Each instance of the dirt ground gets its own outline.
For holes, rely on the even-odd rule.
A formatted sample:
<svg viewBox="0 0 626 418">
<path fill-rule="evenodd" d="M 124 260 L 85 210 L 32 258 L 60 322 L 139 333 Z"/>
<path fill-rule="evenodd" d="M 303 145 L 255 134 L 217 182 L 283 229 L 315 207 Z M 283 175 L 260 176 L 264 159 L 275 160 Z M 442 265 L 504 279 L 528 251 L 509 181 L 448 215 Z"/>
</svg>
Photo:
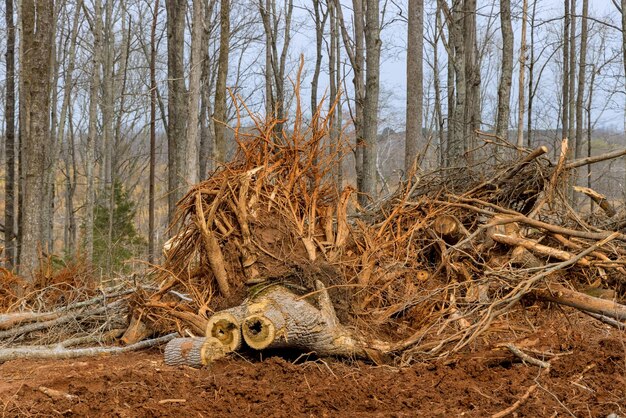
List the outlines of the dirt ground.
<svg viewBox="0 0 626 418">
<path fill-rule="evenodd" d="M 343 416 L 358 417 L 381 416 L 486 416 L 510 408 L 531 389 L 529 394 L 511 416 L 547 416 L 605 417 L 612 412 L 626 418 L 626 334 L 577 312 L 553 308 L 529 311 L 527 329 L 518 326 L 508 330 L 507 339 L 531 353 L 548 353 L 552 365 L 549 372 L 523 363 L 506 349 L 496 347 L 503 334 L 486 335 L 472 348 L 458 355 L 430 362 L 418 362 L 408 367 L 377 366 L 358 361 L 334 359 L 285 359 L 275 355 L 254 358 L 230 357 L 201 370 L 165 366 L 159 349 L 116 356 L 53 361 L 14 360 L 0 365 L 0 410 L 3 416 L 21 416 L 194 417 L 219 416 L 308 417 Z"/>
</svg>

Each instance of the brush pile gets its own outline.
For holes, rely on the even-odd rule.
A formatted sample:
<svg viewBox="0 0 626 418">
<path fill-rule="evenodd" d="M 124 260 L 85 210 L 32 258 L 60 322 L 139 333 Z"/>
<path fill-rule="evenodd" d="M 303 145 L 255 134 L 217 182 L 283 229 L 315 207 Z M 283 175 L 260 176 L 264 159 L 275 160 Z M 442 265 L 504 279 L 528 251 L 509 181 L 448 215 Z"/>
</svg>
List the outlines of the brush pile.
<svg viewBox="0 0 626 418">
<path fill-rule="evenodd" d="M 513 159 L 503 164 L 417 174 L 400 186 L 395 194 L 368 208 L 358 206 L 353 188 L 337 189 L 333 174 L 340 147 L 329 143 L 328 119 L 317 118 L 306 128 L 298 124 L 278 131 L 275 124 L 256 120 L 256 133 L 235 133 L 240 146 L 236 159 L 193 188 L 179 203 L 175 234 L 164 250 L 166 261 L 159 269 L 160 291 L 143 295 L 136 312 L 150 328 L 161 333 L 174 330 L 191 338 L 173 342 L 169 351 L 172 363 L 202 364 L 240 347 L 242 337 L 251 349 L 262 339 L 260 348 L 291 347 L 324 353 L 373 357 L 371 353 L 400 355 L 404 360 L 439 357 L 462 349 L 485 333 L 506 329 L 504 318 L 521 302 L 549 301 L 576 307 L 614 326 L 624 327 L 626 307 L 616 302 L 624 299 L 626 288 L 626 235 L 604 228 L 621 223 L 619 211 L 606 209 L 606 199 L 591 190 L 582 191 L 599 204 L 603 211 L 584 216 L 571 209 L 567 175 L 576 167 L 613 156 L 567 162 L 567 141 L 556 164 L 545 158 L 546 147 L 516 151 Z M 180 352 L 196 344 L 193 360 L 181 359 Z M 330 331 L 331 344 L 318 345 Z M 298 332 L 307 327 L 318 330 L 303 335 Z M 185 296 L 186 300 L 170 296 L 172 291 Z M 295 312 L 294 303 L 307 302 Z"/>
<path fill-rule="evenodd" d="M 172 364 L 202 365 L 244 346 L 251 349 L 292 348 L 325 354 L 409 361 L 446 356 L 472 344 L 490 342 L 485 336 L 497 334 L 506 340 L 513 329 L 508 322 L 518 307 L 547 301 L 572 306 L 616 327 L 625 327 L 626 265 L 626 234 L 619 231 L 626 225 L 624 211 L 612 207 L 603 196 L 587 188 L 575 188 L 597 204 L 595 212 L 583 214 L 571 208 L 570 172 L 583 165 L 623 155 L 623 151 L 577 161 L 567 162 L 567 141 L 563 141 L 560 159 L 553 163 L 545 157 L 547 149 L 513 150 L 508 161 L 425 173 L 417 171 L 390 196 L 365 208 L 358 204 L 355 189 L 337 187 L 336 168 L 348 146 L 330 140 L 330 117 L 317 114 L 306 127 L 298 108 L 292 125 L 254 118 L 256 131 L 234 131 L 239 147 L 235 159 L 195 186 L 179 202 L 172 236 L 164 248 L 165 261 L 151 274 L 156 285 L 121 283 L 111 290 L 78 285 L 60 296 L 51 290 L 35 292 L 37 303 L 26 299 L 9 293 L 18 284 L 4 286 L 1 295 L 9 311 L 37 311 L 0 315 L 0 345 L 0 361 L 19 356 L 72 356 L 92 353 L 94 348 L 68 349 L 75 344 L 121 342 L 125 347 L 95 347 L 95 353 L 127 350 L 172 340 L 166 349 L 166 360 Z M 39 300 L 54 293 L 58 301 Z"/>
</svg>

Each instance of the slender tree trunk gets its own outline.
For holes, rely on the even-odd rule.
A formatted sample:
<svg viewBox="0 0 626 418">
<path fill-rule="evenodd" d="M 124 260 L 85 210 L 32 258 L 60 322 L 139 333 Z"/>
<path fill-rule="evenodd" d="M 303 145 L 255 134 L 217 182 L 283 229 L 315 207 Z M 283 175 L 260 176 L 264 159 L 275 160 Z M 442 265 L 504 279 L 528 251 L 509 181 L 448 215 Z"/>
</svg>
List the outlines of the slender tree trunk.
<svg viewBox="0 0 626 418">
<path fill-rule="evenodd" d="M 58 99 L 58 90 L 57 86 L 59 81 L 60 63 L 62 59 L 61 55 L 65 51 L 58 51 L 56 45 L 57 29 L 56 18 L 60 13 L 57 2 L 56 7 L 53 11 L 53 25 L 51 39 L 53 38 L 50 64 L 51 70 L 51 88 L 50 111 L 50 143 L 46 153 L 44 177 L 43 184 L 44 184 L 43 197 L 42 201 L 45 205 L 42 209 L 42 251 L 52 255 L 54 238 L 53 239 L 54 210 L 55 178 L 60 145 L 56 129 L 58 125 L 58 111 L 57 107 Z M 58 39 L 63 39 L 65 34 L 65 28 L 63 25 Z"/>
<path fill-rule="evenodd" d="M 156 35 L 157 21 L 159 10 L 159 0 L 156 0 L 153 10 L 153 18 L 151 27 L 150 56 L 150 146 L 149 179 L 149 237 L 148 254 L 150 264 L 155 262 L 156 253 L 155 212 L 155 192 L 156 170 L 156 103 L 157 105 L 156 91 L 157 87 L 156 82 L 156 61 L 157 57 L 156 44 Z"/>
<path fill-rule="evenodd" d="M 335 74 L 336 78 L 335 83 L 337 90 L 338 101 L 336 109 L 335 127 L 336 135 L 337 156 L 336 181 L 340 192 L 343 187 L 343 162 L 344 158 L 342 142 L 341 143 L 342 126 L 343 122 L 342 95 L 341 87 L 342 83 L 342 73 L 341 71 L 342 57 L 340 45 L 339 26 L 340 24 L 338 15 L 336 15 L 335 22 L 335 41 L 334 46 L 336 58 L 336 72 Z M 335 13 L 336 11 L 336 4 L 335 6 Z"/>
<path fill-rule="evenodd" d="M 336 76 L 339 69 L 337 66 L 337 54 L 338 50 L 335 48 L 336 44 L 337 34 L 335 3 L 330 0 L 327 5 L 330 21 L 329 57 L 328 67 L 329 75 L 329 112 L 335 104 L 339 107 L 339 103 L 336 104 L 338 89 Z M 336 156 L 339 149 L 339 142 L 338 144 L 339 133 L 336 122 L 336 115 L 333 115 L 330 124 L 330 130 L 329 135 L 330 139 L 329 150 L 329 154 Z M 337 180 L 338 172 L 335 168 L 334 180 L 339 191 L 341 187 Z M 335 160 L 338 166 L 340 161 Z"/>
<path fill-rule="evenodd" d="M 588 96 L 586 112 L 587 120 L 587 157 L 591 157 L 592 153 L 592 135 L 592 121 L 591 114 L 593 95 L 594 86 L 596 74 L 596 69 L 594 64 L 591 70 L 591 78 L 589 84 L 589 92 Z M 591 166 L 589 163 L 587 166 L 587 187 L 592 189 L 592 181 Z M 593 210 L 593 202 L 594 201 L 590 200 L 590 214 Z M 582 19 L 586 20 L 586 16 L 583 11 L 584 18 Z M 583 10 L 586 10 L 586 6 L 583 5 Z M 584 0 L 584 4 L 588 1 Z M 582 24 L 586 26 L 586 22 Z"/>
<path fill-rule="evenodd" d="M 59 120 L 58 132 L 57 134 L 58 142 L 56 146 L 54 161 L 58 159 L 58 155 L 61 149 L 66 136 L 65 127 L 70 109 L 73 83 L 73 74 L 75 66 L 76 48 L 80 16 L 81 16 L 82 0 L 79 0 L 75 12 L 70 35 L 70 46 L 64 78 L 63 99 Z M 69 249 L 69 232 L 67 227 L 64 232 L 64 246 L 67 255 L 74 256 L 74 245 Z M 68 205 L 68 192 L 67 183 L 70 178 L 68 159 L 66 155 L 64 158 L 66 174 L 66 205 Z M 50 171 L 54 177 L 56 170 L 51 167 Z"/>
<path fill-rule="evenodd" d="M 513 67 L 513 35 L 511 17 L 511 9 L 510 0 L 500 0 L 500 17 L 502 37 L 502 66 L 498 90 L 498 101 L 496 127 L 496 135 L 501 138 L 508 139 L 508 133 L 510 113 L 510 101 Z"/>
<path fill-rule="evenodd" d="M 213 8 L 215 4 L 215 0 L 211 0 L 205 3 L 205 19 L 202 44 L 204 57 L 202 64 L 201 86 L 200 127 L 199 174 L 201 178 L 206 178 L 209 172 L 213 170 L 214 137 L 213 132 L 212 108 L 210 99 L 214 78 L 212 73 L 211 58 L 209 54 L 209 43 L 212 20 Z"/>
<path fill-rule="evenodd" d="M 364 122 L 365 92 L 366 86 L 364 78 L 365 65 L 364 30 L 364 9 L 363 0 L 353 0 L 354 18 L 354 34 L 355 58 L 352 63 L 354 75 L 355 95 L 355 103 L 354 120 L 356 143 L 355 165 L 357 189 L 359 192 L 363 192 L 365 178 L 363 157 L 366 144 L 364 137 Z M 363 205 L 367 198 L 363 196 L 360 201 Z M 344 44 L 347 44 L 346 39 L 344 39 Z"/>
<path fill-rule="evenodd" d="M 570 38 L 569 45 L 570 49 L 569 58 L 570 59 L 569 66 L 569 95 L 568 110 L 569 114 L 568 119 L 568 137 L 571 140 L 575 138 L 575 104 L 576 70 L 575 72 L 576 64 L 576 57 L 578 53 L 576 43 L 576 0 L 571 0 L 570 7 Z"/>
<path fill-rule="evenodd" d="M 187 0 L 169 0 L 165 2 L 167 13 L 168 61 L 168 130 L 167 134 L 168 140 L 168 220 L 172 221 L 178 199 L 182 196 L 183 190 L 181 180 L 185 173 L 179 171 L 185 167 L 179 167 L 180 160 L 184 157 L 184 143 L 186 139 L 187 108 L 185 99 L 187 94 L 185 85 L 183 56 L 184 52 L 184 29 Z"/>
<path fill-rule="evenodd" d="M 74 207 L 74 198 L 77 181 L 77 172 L 75 154 L 74 129 L 72 119 L 72 107 L 68 107 L 68 119 L 69 131 L 67 139 L 67 147 L 66 154 L 64 159 L 66 176 L 65 181 L 66 190 L 65 203 L 65 208 L 66 214 L 65 219 L 64 240 L 64 244 L 67 254 L 72 257 L 76 255 L 76 237 L 77 233 L 75 212 Z"/>
<path fill-rule="evenodd" d="M 16 192 L 15 185 L 16 183 L 15 138 L 15 27 L 13 17 L 13 0 L 5 0 L 5 7 L 6 35 L 7 48 L 5 57 L 6 59 L 6 87 L 5 110 L 5 148 L 6 158 L 5 205 L 4 221 L 5 231 L 5 256 L 7 260 L 8 267 L 12 267 L 15 263 L 16 256 L 15 245 L 15 222 Z"/>
<path fill-rule="evenodd" d="M 230 0 L 221 0 L 220 11 L 220 42 L 215 96 L 214 115 L 215 138 L 214 159 L 217 163 L 224 163 L 227 159 L 227 143 L 225 133 L 225 125 L 227 117 L 226 112 L 226 105 L 227 91 L 226 84 L 228 73 L 229 52 L 230 44 Z"/>
<path fill-rule="evenodd" d="M 467 160 L 469 164 L 473 164 L 474 158 L 474 151 L 477 147 L 477 138 L 476 131 L 480 128 L 481 118 L 480 85 L 480 64 L 478 58 L 476 15 L 477 11 L 477 0 L 464 0 L 463 19 L 463 39 L 465 58 L 465 106 L 463 112 L 464 130 L 463 135 L 464 149 Z"/>
<path fill-rule="evenodd" d="M 440 13 L 436 13 L 436 25 L 435 38 L 433 48 L 433 75 L 435 102 L 434 104 L 437 121 L 438 147 L 438 161 L 439 167 L 443 168 L 446 164 L 445 151 L 444 121 L 441 97 L 441 83 L 439 71 L 439 55 L 438 51 L 439 43 L 439 39 L 441 31 L 441 22 Z"/>
<path fill-rule="evenodd" d="M 564 22 L 563 45 L 563 86 L 562 95 L 563 99 L 562 106 L 562 138 L 568 138 L 569 132 L 569 105 L 568 107 L 569 99 L 569 54 L 570 50 L 569 45 L 569 33 L 571 29 L 570 19 L 569 0 L 564 0 Z"/>
<path fill-rule="evenodd" d="M 24 88 L 20 95 L 20 100 L 25 102 L 20 117 L 20 124 L 22 128 L 22 159 L 24 179 L 21 240 L 22 247 L 19 260 L 20 271 L 23 275 L 32 276 L 38 265 L 38 258 L 43 238 L 42 211 L 46 204 L 42 199 L 41 191 L 44 190 L 44 178 L 46 158 L 46 150 L 50 145 L 50 109 L 51 63 L 54 5 L 53 0 L 22 0 L 21 11 L 23 52 L 29 52 L 21 57 L 21 76 Z"/>
<path fill-rule="evenodd" d="M 422 135 L 423 103 L 423 19 L 424 6 L 423 0 L 409 0 L 408 7 L 407 55 L 407 90 L 406 123 L 405 161 L 404 165 L 405 175 L 408 176 L 414 170 L 418 154 L 418 147 Z"/>
<path fill-rule="evenodd" d="M 528 148 L 533 148 L 532 133 L 533 103 L 535 94 L 534 93 L 534 76 L 535 54 L 534 47 L 535 49 L 535 42 L 534 38 L 535 32 L 535 24 L 537 0 L 533 0 L 533 4 L 531 16 L 530 29 L 530 55 L 528 71 L 529 80 L 528 85 L 528 99 L 527 122 L 527 139 L 526 143 Z"/>
<path fill-rule="evenodd" d="M 522 148 L 524 144 L 523 132 L 525 104 L 524 92 L 525 92 L 525 80 L 526 47 L 526 34 L 527 12 L 528 4 L 527 0 L 523 0 L 522 13 L 522 23 L 520 47 L 519 70 L 519 83 L 518 88 L 519 92 L 517 135 L 517 147 Z"/>
<path fill-rule="evenodd" d="M 265 96 L 266 101 L 265 105 L 266 115 L 268 119 L 274 115 L 275 109 L 272 74 L 272 40 L 270 22 L 271 4 L 270 0 L 266 0 L 263 4 L 263 0 L 259 0 L 259 6 L 264 25 L 265 35 Z"/>
<path fill-rule="evenodd" d="M 318 100 L 317 93 L 323 55 L 322 54 L 323 38 L 326 20 L 328 16 L 328 11 L 322 13 L 320 0 L 313 0 L 314 15 L 316 44 L 315 65 L 311 83 L 311 100 L 310 104 L 311 110 L 311 116 L 312 122 L 318 105 Z"/>
<path fill-rule="evenodd" d="M 587 27 L 588 5 L 588 0 L 583 0 L 582 5 L 581 33 L 579 59 L 578 87 L 576 101 L 576 119 L 575 142 L 575 149 L 574 158 L 576 159 L 581 157 L 582 152 L 583 130 L 583 122 L 582 118 L 585 81 L 586 67 L 587 42 L 588 34 Z"/>
<path fill-rule="evenodd" d="M 92 60 L 92 76 L 90 89 L 89 108 L 89 123 L 86 147 L 85 166 L 86 170 L 87 184 L 84 211 L 84 237 L 85 257 L 88 262 L 92 262 L 93 258 L 95 191 L 94 173 L 96 144 L 97 140 L 98 99 L 101 86 L 100 70 L 102 61 L 102 42 L 101 37 L 102 35 L 101 4 L 100 0 L 94 0 L 94 21 L 93 30 L 94 42 Z"/>
</svg>

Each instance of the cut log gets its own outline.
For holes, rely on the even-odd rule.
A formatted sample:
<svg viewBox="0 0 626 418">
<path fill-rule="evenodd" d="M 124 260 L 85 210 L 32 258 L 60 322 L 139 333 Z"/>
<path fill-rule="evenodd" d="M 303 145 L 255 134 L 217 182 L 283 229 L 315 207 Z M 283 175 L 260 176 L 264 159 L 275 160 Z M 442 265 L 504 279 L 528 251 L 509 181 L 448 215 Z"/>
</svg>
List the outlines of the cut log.
<svg viewBox="0 0 626 418">
<path fill-rule="evenodd" d="M 241 324 L 244 318 L 245 310 L 243 306 L 239 306 L 215 313 L 209 320 L 206 330 L 206 336 L 217 339 L 223 346 L 226 351 L 230 352 L 238 350 L 241 346 L 242 341 L 241 330 Z"/>
<path fill-rule="evenodd" d="M 469 235 L 467 231 L 460 221 L 456 217 L 449 215 L 442 215 L 437 217 L 433 223 L 433 229 L 437 235 L 442 237 L 447 243 L 456 243 L 462 237 Z"/>
<path fill-rule="evenodd" d="M 374 352 L 391 352 L 391 345 L 378 341 L 367 341 L 339 323 L 327 292 L 322 283 L 316 280 L 319 307 L 279 285 L 273 286 L 255 297 L 247 307 L 247 315 L 242 324 L 242 333 L 245 341 L 252 348 L 260 350 L 270 348 L 292 348 L 315 352 L 319 355 L 333 355 L 371 358 Z"/>
<path fill-rule="evenodd" d="M 216 360 L 225 356 L 226 354 L 220 341 L 211 337 L 204 338 L 200 337 L 194 337 L 192 338 L 176 338 L 172 340 L 165 346 L 164 353 L 164 359 L 166 364 L 172 366 L 186 365 L 191 367 L 198 368 L 205 366 Z"/>
</svg>

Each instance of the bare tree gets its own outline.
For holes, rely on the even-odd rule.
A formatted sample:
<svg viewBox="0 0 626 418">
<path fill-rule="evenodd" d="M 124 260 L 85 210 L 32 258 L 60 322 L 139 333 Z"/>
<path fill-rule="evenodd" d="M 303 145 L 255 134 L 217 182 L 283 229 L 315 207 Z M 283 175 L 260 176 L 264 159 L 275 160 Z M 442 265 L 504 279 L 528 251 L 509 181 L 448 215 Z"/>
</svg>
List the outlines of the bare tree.
<svg viewBox="0 0 626 418">
<path fill-rule="evenodd" d="M 528 4 L 527 0 L 523 0 L 522 11 L 522 24 L 520 46 L 519 71 L 519 79 L 518 92 L 519 96 L 518 107 L 517 145 L 518 149 L 524 146 L 523 136 L 525 103 L 524 95 L 525 89 L 525 75 L 526 67 L 525 69 L 526 59 L 526 34 L 527 14 Z"/>
<path fill-rule="evenodd" d="M 157 21 L 159 10 L 159 0 L 156 0 L 152 12 L 153 13 L 152 20 L 150 40 L 150 141 L 149 196 L 149 225 L 148 238 L 149 236 L 148 250 L 149 262 L 154 264 L 156 251 L 155 246 L 155 191 L 156 169 L 156 107 L 157 99 L 156 94 L 157 90 L 156 79 L 156 64 L 157 54 L 156 35 Z"/>
<path fill-rule="evenodd" d="M 323 39 L 325 26 L 329 12 L 328 7 L 326 10 L 322 10 L 322 5 L 320 0 L 313 0 L 313 12 L 309 11 L 313 16 L 315 27 L 315 34 L 316 44 L 315 53 L 315 64 L 311 84 L 311 101 L 310 103 L 312 118 L 316 111 L 318 104 L 317 92 L 318 88 L 320 73 L 321 72 Z M 331 91 L 331 97 L 334 98 L 334 97 Z"/>
<path fill-rule="evenodd" d="M 407 175 L 413 170 L 418 154 L 418 146 L 422 133 L 423 105 L 423 21 L 424 6 L 423 0 L 409 0 L 408 7 L 407 52 L 407 86 L 406 125 L 405 159 L 404 170 Z"/>
<path fill-rule="evenodd" d="M 583 0 L 582 5 L 581 33 L 579 59 L 578 88 L 576 100 L 576 119 L 575 142 L 575 147 L 574 158 L 578 158 L 582 156 L 583 128 L 583 104 L 586 76 L 586 61 L 587 49 L 588 27 L 587 21 L 588 15 L 588 0 Z"/>
<path fill-rule="evenodd" d="M 569 42 L 569 33 L 571 29 L 570 10 L 570 0 L 564 0 L 564 21 L 563 44 L 563 64 L 562 97 L 562 137 L 567 138 L 569 134 L 569 109 L 568 105 L 569 101 L 569 71 L 570 73 L 569 58 L 570 51 Z"/>
<path fill-rule="evenodd" d="M 46 149 L 50 144 L 50 106 L 52 39 L 53 30 L 54 4 L 53 0 L 22 0 L 21 7 L 22 35 L 22 52 L 28 52 L 21 56 L 20 76 L 23 84 L 20 101 L 24 103 L 21 107 L 20 118 L 22 155 L 23 191 L 22 224 L 20 229 L 21 245 L 19 264 L 21 273 L 31 275 L 38 266 L 38 257 L 43 238 L 43 209 L 46 203 L 42 201 L 42 195 L 46 158 Z"/>
<path fill-rule="evenodd" d="M 284 119 L 285 115 L 285 74 L 287 55 L 291 39 L 291 25 L 294 5 L 292 0 L 285 0 L 282 13 L 277 13 L 276 0 L 266 0 L 264 5 L 263 0 L 259 0 L 259 9 L 263 24 L 266 40 L 266 83 L 272 87 L 267 87 L 267 93 L 269 96 L 269 110 L 268 114 L 273 114 L 280 121 Z M 279 24 L 282 22 L 284 25 L 282 33 L 283 44 L 279 54 L 278 38 L 280 34 Z M 282 123 L 276 123 L 276 132 L 282 132 Z"/>
<path fill-rule="evenodd" d="M 218 66 L 215 95 L 214 125 L 215 129 L 215 136 L 214 161 L 222 163 L 226 161 L 227 144 L 225 134 L 225 126 L 227 115 L 226 101 L 227 95 L 227 89 L 226 84 L 228 73 L 230 38 L 230 0 L 221 0 L 220 9 L 220 36 Z"/>
<path fill-rule="evenodd" d="M 89 119 L 85 158 L 85 163 L 87 182 L 87 186 L 84 209 L 84 238 L 85 256 L 88 262 L 93 261 L 94 227 L 95 189 L 94 169 L 95 165 L 95 154 L 97 138 L 98 108 L 98 99 L 102 81 L 100 74 L 100 69 L 102 61 L 102 12 L 100 0 L 94 0 L 94 12 L 92 28 L 94 43 L 92 57 L 92 70 L 89 101 Z"/>
<path fill-rule="evenodd" d="M 511 17 L 511 9 L 510 0 L 500 0 L 500 17 L 502 37 L 502 65 L 498 91 L 498 98 L 496 128 L 495 134 L 499 137 L 507 139 L 508 134 L 510 111 L 510 100 L 513 66 L 513 35 Z"/>
</svg>

